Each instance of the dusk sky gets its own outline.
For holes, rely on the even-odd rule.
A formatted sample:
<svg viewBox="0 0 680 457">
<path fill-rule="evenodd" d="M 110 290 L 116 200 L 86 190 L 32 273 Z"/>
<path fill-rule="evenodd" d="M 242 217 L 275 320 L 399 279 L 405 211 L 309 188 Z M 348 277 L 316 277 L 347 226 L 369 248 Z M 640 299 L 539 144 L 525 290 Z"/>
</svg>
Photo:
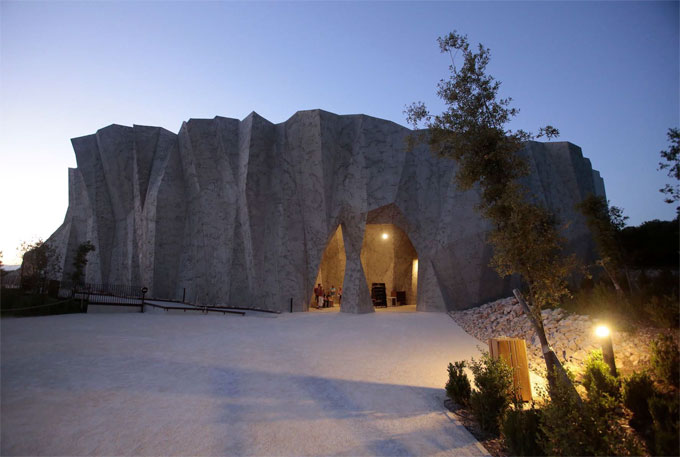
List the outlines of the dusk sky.
<svg viewBox="0 0 680 457">
<path fill-rule="evenodd" d="M 434 93 L 437 81 L 447 76 L 449 57 L 439 53 L 436 38 L 453 30 L 468 34 L 472 43 L 480 42 L 491 49 L 490 73 L 502 82 L 502 96 L 511 96 L 521 112 L 510 127 L 534 131 L 548 123 L 560 128 L 560 140 L 577 144 L 604 178 L 608 200 L 623 208 L 631 226 L 650 219 L 673 219 L 675 206 L 664 203 L 659 188 L 669 181 L 658 169 L 659 151 L 668 147 L 667 128 L 680 126 L 679 2 L 339 2 L 15 2 L 1 1 L 0 6 L 0 179 L 2 183 L 2 216 L 0 246 L 6 264 L 19 263 L 15 250 L 22 241 L 48 237 L 62 223 L 68 203 L 67 168 L 77 166 L 69 139 L 91 133 L 112 123 L 161 126 L 176 133 L 188 118 L 211 118 L 217 115 L 242 119 L 253 110 L 274 123 L 283 122 L 299 110 L 319 108 L 339 114 L 361 113 L 405 124 L 404 106 L 421 99 L 436 113 L 444 109 Z"/>
</svg>

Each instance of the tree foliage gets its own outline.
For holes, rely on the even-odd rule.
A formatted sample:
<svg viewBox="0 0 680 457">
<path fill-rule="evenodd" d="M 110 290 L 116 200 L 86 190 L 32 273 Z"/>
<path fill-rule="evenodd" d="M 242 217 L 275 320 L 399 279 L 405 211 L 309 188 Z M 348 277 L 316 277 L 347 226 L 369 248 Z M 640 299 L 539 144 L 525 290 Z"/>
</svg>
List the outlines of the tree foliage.
<svg viewBox="0 0 680 457">
<path fill-rule="evenodd" d="M 23 242 L 19 248 L 22 258 L 21 274 L 22 282 L 29 288 L 34 288 L 40 291 L 44 290 L 46 287 L 47 280 L 56 278 L 61 273 L 60 262 L 60 257 L 55 247 L 40 239 L 33 243 Z"/>
<path fill-rule="evenodd" d="M 666 195 L 665 202 L 671 204 L 680 201 L 680 185 L 677 183 L 680 182 L 680 129 L 676 128 L 669 128 L 667 135 L 670 145 L 668 150 L 659 151 L 663 162 L 659 162 L 659 170 L 668 170 L 667 175 L 675 182 L 672 184 L 667 184 L 659 191 Z M 680 215 L 680 207 L 678 207 L 678 212 Z"/>
<path fill-rule="evenodd" d="M 618 294 L 623 295 L 623 291 L 617 279 L 618 271 L 626 269 L 625 254 L 622 242 L 622 231 L 628 218 L 623 215 L 623 210 L 615 206 L 610 206 L 604 197 L 591 194 L 577 205 L 577 209 L 585 216 L 586 223 L 590 230 L 597 247 L 600 258 L 598 262 L 605 270 L 615 287 Z"/>
<path fill-rule="evenodd" d="M 437 86 L 437 95 L 445 102 L 446 110 L 438 115 L 432 115 L 422 101 L 414 103 L 405 110 L 408 121 L 415 128 L 426 127 L 424 134 L 432 150 L 442 156 L 454 159 L 458 162 L 456 181 L 460 190 L 469 190 L 477 186 L 481 193 L 478 211 L 493 224 L 489 239 L 494 249 L 492 265 L 501 276 L 519 274 L 528 288 L 528 301 L 541 328 L 540 308 L 555 305 L 568 294 L 567 279 L 575 264 L 574 259 L 563 254 L 564 241 L 555 218 L 547 209 L 530 200 L 518 180 L 528 174 L 529 168 L 526 161 L 519 153 L 525 142 L 533 138 L 532 134 L 521 130 L 511 131 L 506 126 L 519 110 L 510 106 L 511 98 L 499 98 L 500 83 L 486 73 L 491 51 L 480 44 L 477 48 L 471 47 L 466 36 L 454 32 L 438 39 L 440 51 L 451 56 L 450 74 L 448 79 L 442 79 Z M 540 129 L 537 137 L 545 136 L 551 138 L 560 134 L 555 127 L 547 126 Z M 463 61 L 458 69 L 456 59 L 459 54 Z M 548 373 L 554 373 L 553 367 L 548 365 Z"/>
<path fill-rule="evenodd" d="M 85 268 L 87 264 L 87 255 L 91 252 L 96 250 L 95 246 L 88 240 L 78 246 L 75 257 L 73 263 L 73 267 L 74 269 L 71 275 L 71 280 L 76 284 L 83 282 Z"/>
<path fill-rule="evenodd" d="M 656 269 L 668 267 L 678 269 L 678 253 L 680 249 L 680 221 L 677 219 L 670 221 L 651 220 L 634 227 L 625 227 L 621 232 L 623 246 L 629 267 L 635 269 L 652 268 Z"/>
</svg>

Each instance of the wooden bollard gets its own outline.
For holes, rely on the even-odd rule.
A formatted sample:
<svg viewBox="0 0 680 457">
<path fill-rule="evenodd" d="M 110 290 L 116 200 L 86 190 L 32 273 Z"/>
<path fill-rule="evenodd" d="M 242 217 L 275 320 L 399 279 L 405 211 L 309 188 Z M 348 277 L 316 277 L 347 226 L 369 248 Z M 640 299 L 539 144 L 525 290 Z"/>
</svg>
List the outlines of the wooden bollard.
<svg viewBox="0 0 680 457">
<path fill-rule="evenodd" d="M 488 341 L 490 357 L 497 358 L 501 357 L 512 369 L 513 373 L 513 385 L 518 399 L 527 403 L 532 400 L 531 386 L 526 349 L 526 344 L 524 340 L 519 338 L 492 338 Z"/>
</svg>

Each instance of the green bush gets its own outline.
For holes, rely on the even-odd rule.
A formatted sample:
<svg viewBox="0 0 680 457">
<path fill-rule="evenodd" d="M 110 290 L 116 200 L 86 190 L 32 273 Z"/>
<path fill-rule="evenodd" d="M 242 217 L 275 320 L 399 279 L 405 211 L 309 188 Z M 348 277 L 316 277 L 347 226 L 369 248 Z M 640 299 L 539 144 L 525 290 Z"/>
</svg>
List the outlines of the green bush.
<svg viewBox="0 0 680 457">
<path fill-rule="evenodd" d="M 676 387 L 679 387 L 680 381 L 680 352 L 674 339 L 671 335 L 662 334 L 651 343 L 651 365 L 656 375 L 662 380 Z"/>
<path fill-rule="evenodd" d="M 79 301 L 73 299 L 67 300 L 55 299 L 46 295 L 36 294 L 26 294 L 22 289 L 10 289 L 2 288 L 0 291 L 0 317 L 25 317 L 49 315 L 75 313 L 83 312 Z"/>
<path fill-rule="evenodd" d="M 679 438 L 680 434 L 679 419 L 679 407 L 680 399 L 677 394 L 666 396 L 655 396 L 650 399 L 648 403 L 650 412 L 653 419 L 653 455 L 662 456 L 675 456 L 680 455 L 680 449 Z"/>
<path fill-rule="evenodd" d="M 643 305 L 644 313 L 645 311 L 647 317 L 656 327 L 665 328 L 678 327 L 678 308 L 677 310 L 678 296 L 672 293 L 670 294 L 664 294 L 660 296 L 656 295 L 651 295 Z"/>
<path fill-rule="evenodd" d="M 569 387 L 559 378 L 552 396 L 546 403 L 541 411 L 542 421 L 540 427 L 543 437 L 539 441 L 544 450 L 546 455 L 567 456 L 622 455 L 639 455 L 640 451 L 635 442 L 626 432 L 611 407 L 612 398 L 607 395 L 594 396 L 592 400 L 588 397 L 580 406 Z M 602 402 L 607 403 L 604 408 Z"/>
<path fill-rule="evenodd" d="M 507 365 L 505 361 L 500 358 L 494 359 L 488 353 L 484 353 L 480 361 L 472 359 L 470 367 L 474 375 L 474 382 L 476 389 L 470 395 L 470 406 L 481 427 L 484 431 L 496 434 L 499 430 L 499 421 L 505 411 L 508 407 L 513 397 L 512 387 L 513 383 L 512 368 Z"/>
<path fill-rule="evenodd" d="M 635 332 L 642 325 L 652 325 L 662 328 L 677 328 L 680 323 L 680 315 L 678 311 L 678 274 L 667 269 L 652 277 L 648 276 L 644 270 L 638 273 L 630 272 L 629 276 L 633 285 L 633 292 L 629 292 L 626 276 L 619 278 L 619 282 L 626 290 L 627 299 L 623 300 L 619 297 L 608 279 L 600 274 L 599 280 L 584 279 L 579 287 L 574 290 L 572 298 L 564 301 L 562 307 L 571 312 L 588 315 L 594 318 L 608 321 L 614 324 L 620 330 L 628 332 Z"/>
<path fill-rule="evenodd" d="M 583 376 L 583 384 L 587 392 L 589 401 L 597 402 L 601 405 L 613 405 L 616 400 L 620 398 L 620 386 L 618 378 L 611 375 L 609 366 L 604 362 L 601 350 L 591 351 L 586 361 Z"/>
<path fill-rule="evenodd" d="M 540 428 L 541 420 L 541 411 L 535 408 L 533 404 L 529 410 L 523 410 L 521 405 L 515 405 L 515 407 L 508 409 L 503 417 L 501 424 L 501 433 L 504 441 L 511 455 L 516 456 L 537 456 L 546 455 L 540 443 L 544 438 Z"/>
<path fill-rule="evenodd" d="M 449 379 L 445 387 L 447 395 L 453 401 L 462 406 L 468 404 L 471 392 L 471 385 L 466 373 L 463 371 L 465 367 L 465 361 L 458 361 L 453 364 L 449 363 L 448 368 Z"/>
<path fill-rule="evenodd" d="M 645 371 L 638 373 L 634 373 L 624 381 L 623 392 L 623 404 L 634 414 L 630 420 L 630 425 L 644 437 L 648 437 L 652 426 L 652 417 L 649 410 L 648 402 L 656 393 L 654 386 L 653 381 L 647 372 Z"/>
<path fill-rule="evenodd" d="M 612 286 L 610 285 L 608 280 L 601 279 L 600 281 L 595 282 L 593 286 L 589 288 L 586 287 L 577 289 L 573 292 L 573 297 L 564 301 L 561 307 L 568 311 L 580 314 L 588 315 L 596 319 L 607 321 L 613 323 L 620 330 L 629 331 L 633 331 L 637 328 L 630 323 L 630 319 L 639 319 L 642 311 L 629 300 L 621 300 Z"/>
</svg>

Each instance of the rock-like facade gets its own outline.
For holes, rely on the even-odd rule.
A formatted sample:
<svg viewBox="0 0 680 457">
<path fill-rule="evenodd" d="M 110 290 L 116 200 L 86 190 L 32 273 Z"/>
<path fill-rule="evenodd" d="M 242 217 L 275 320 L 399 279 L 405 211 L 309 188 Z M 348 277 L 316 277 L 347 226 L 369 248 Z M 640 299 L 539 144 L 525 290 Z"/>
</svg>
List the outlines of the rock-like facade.
<svg viewBox="0 0 680 457">
<path fill-rule="evenodd" d="M 72 139 L 78 167 L 69 171 L 69 205 L 64 223 L 48 241 L 58 248 L 65 278 L 69 275 L 77 246 L 88 239 L 96 246 L 86 269 L 86 282 L 148 286 L 150 297 L 179 299 L 185 291 L 187 301 L 205 304 L 222 304 L 283 310 L 307 311 L 326 245 L 341 226 L 344 264 L 342 311 L 359 313 L 373 310 L 361 255 L 367 224 L 393 224 L 407 235 L 417 256 L 417 309 L 434 312 L 463 309 L 506 295 L 511 285 L 488 267 L 491 251 L 484 238 L 489 225 L 475 212 L 478 193 L 458 191 L 453 180 L 456 162 L 434 156 L 426 144 L 407 149 L 407 138 L 413 131 L 392 122 L 363 115 L 337 115 L 319 110 L 298 112 L 285 122 L 276 125 L 253 113 L 241 121 L 222 117 L 188 120 L 176 134 L 159 127 L 111 125 L 87 136 Z M 533 169 L 525 184 L 535 198 L 571 224 L 564 230 L 572 250 L 587 258 L 593 246 L 582 218 L 573 207 L 589 193 L 604 195 L 604 183 L 577 146 L 566 142 L 547 143 L 529 142 L 523 151 Z"/>
</svg>

